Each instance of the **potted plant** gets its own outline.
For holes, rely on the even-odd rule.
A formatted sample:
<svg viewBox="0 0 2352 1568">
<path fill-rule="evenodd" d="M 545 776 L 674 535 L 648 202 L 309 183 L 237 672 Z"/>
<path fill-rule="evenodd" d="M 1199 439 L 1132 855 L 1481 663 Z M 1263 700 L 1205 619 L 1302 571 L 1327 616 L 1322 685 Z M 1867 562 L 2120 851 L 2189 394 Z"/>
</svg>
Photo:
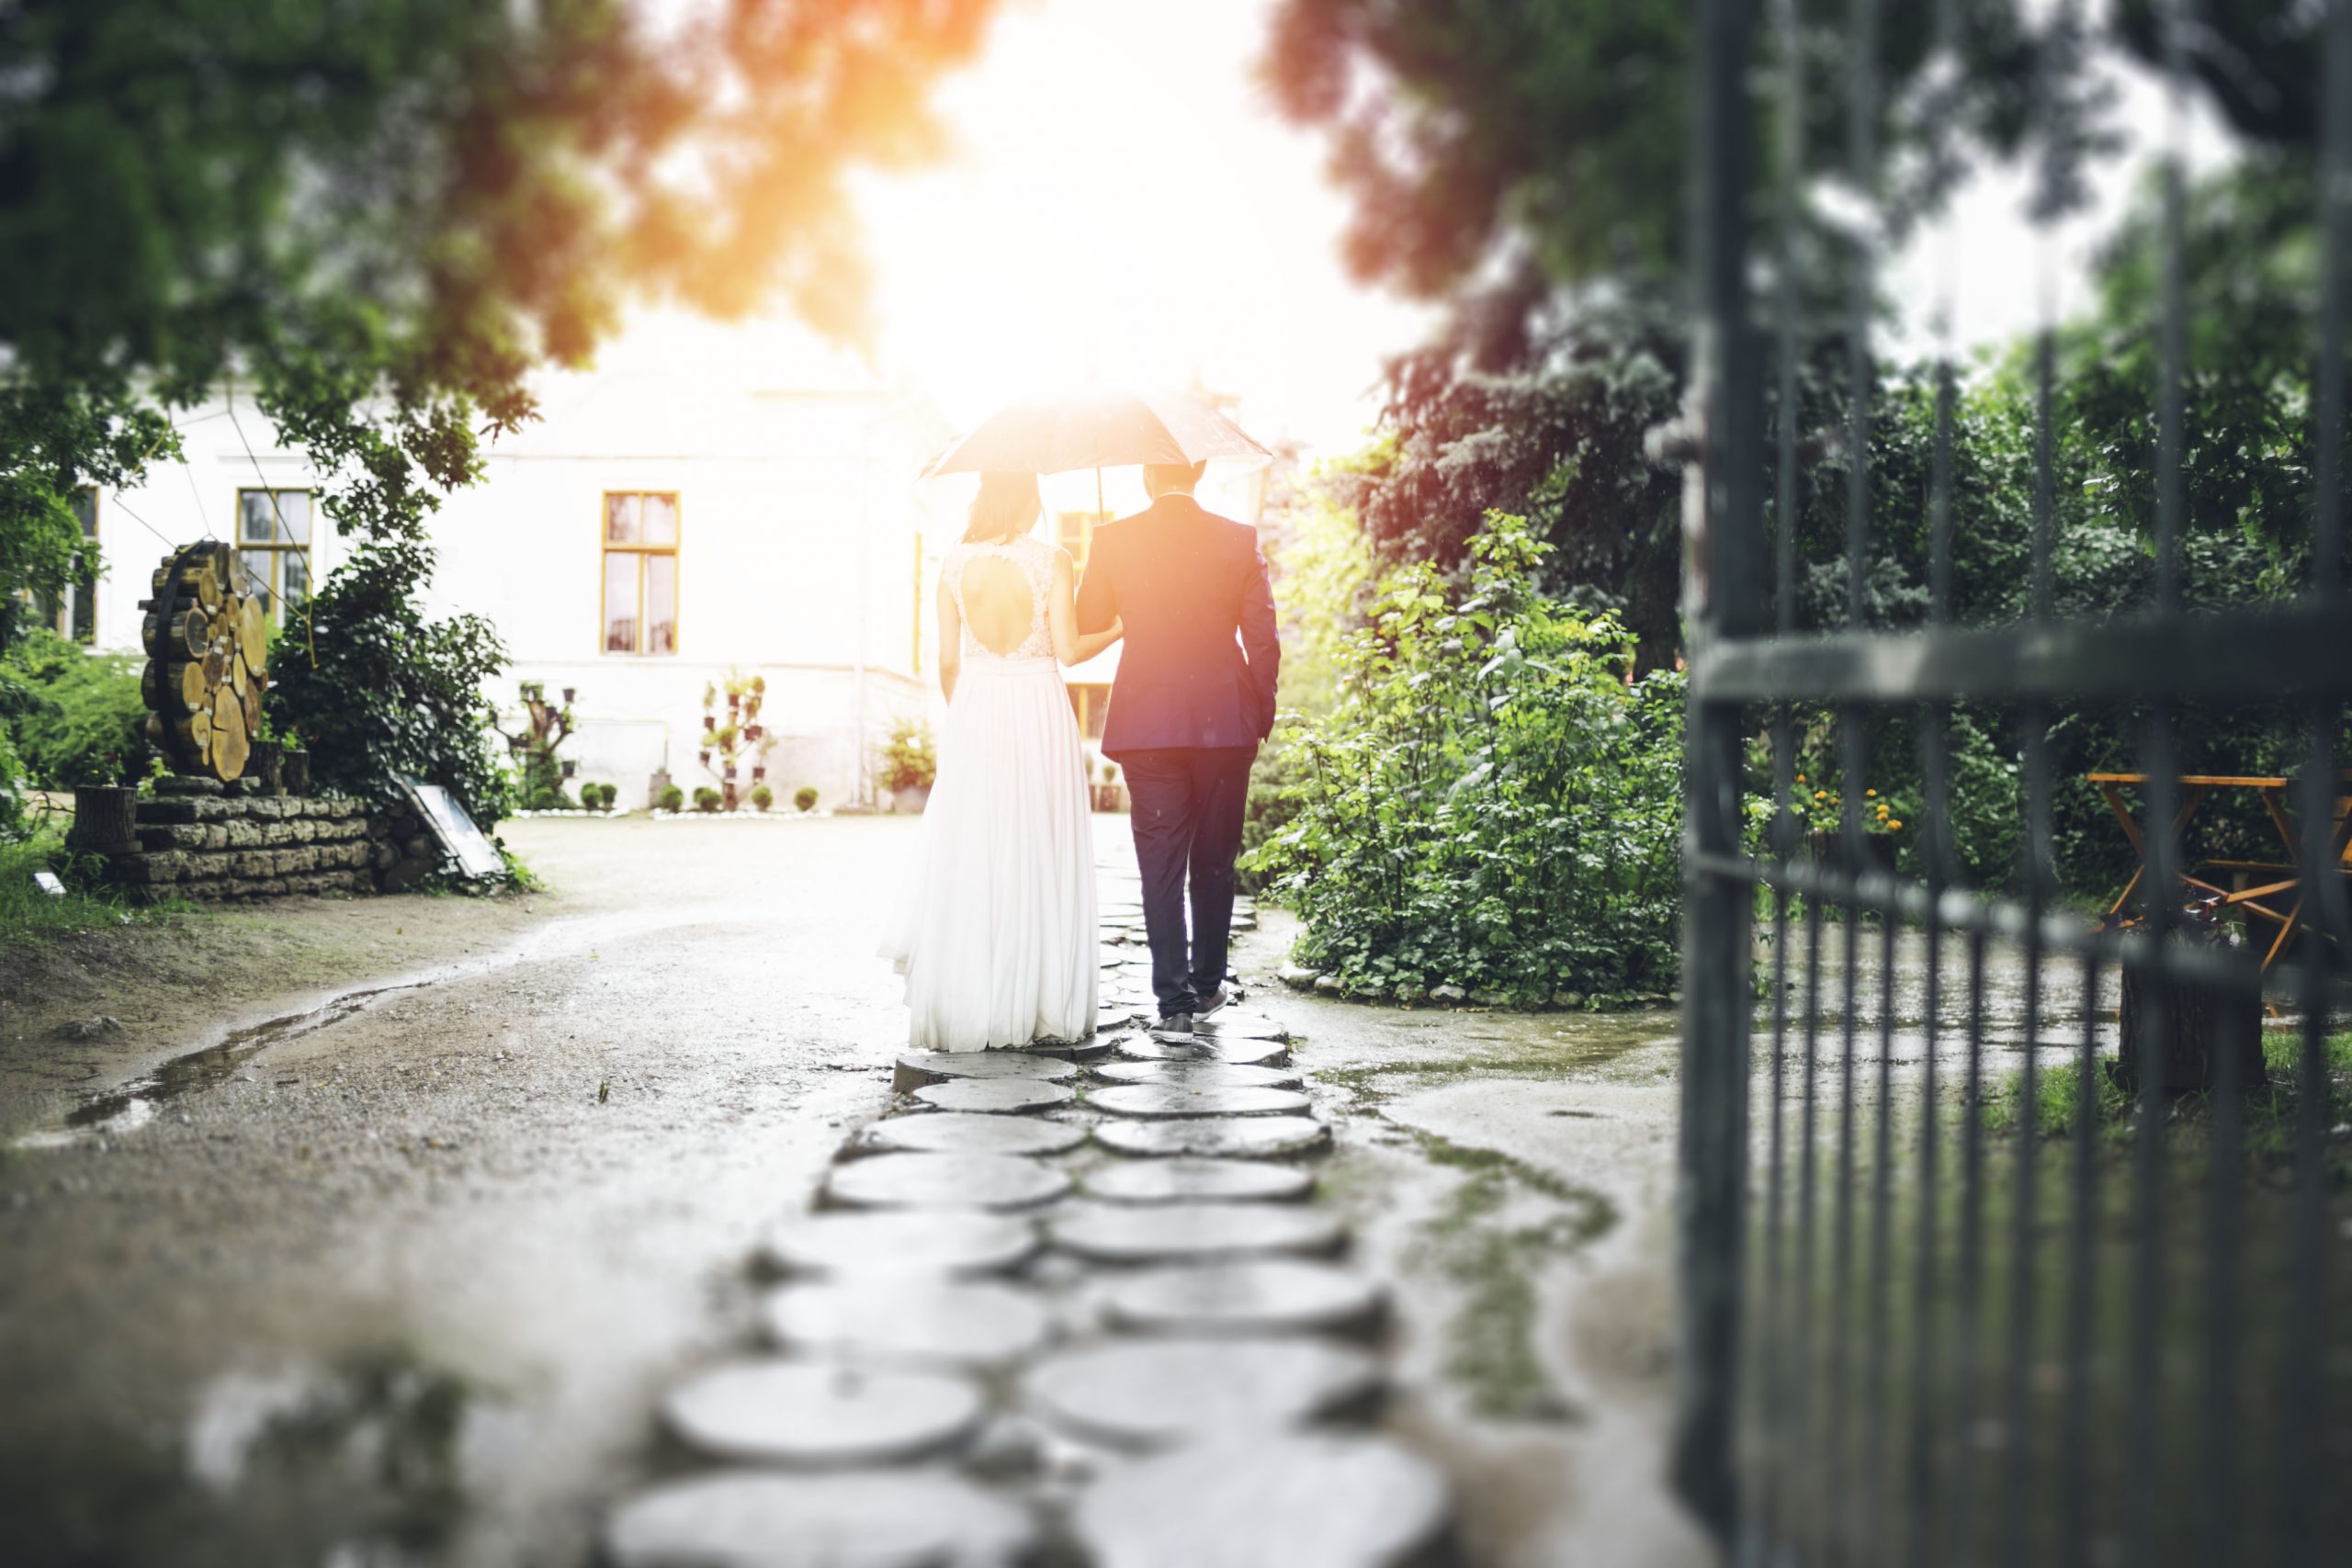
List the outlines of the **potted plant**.
<svg viewBox="0 0 2352 1568">
<path fill-rule="evenodd" d="M 793 797 L 794 804 L 800 813 L 806 814 L 813 810 L 819 801 L 819 792 L 815 787 L 805 785 L 797 790 Z"/>
<path fill-rule="evenodd" d="M 768 811 L 772 806 L 775 798 L 773 790 L 763 783 L 753 787 L 749 797 L 754 808 L 763 813 Z"/>
<path fill-rule="evenodd" d="M 660 790 L 657 798 L 660 810 L 674 814 L 681 811 L 684 806 L 685 796 L 683 788 L 675 784 L 668 784 Z"/>
<path fill-rule="evenodd" d="M 718 790 L 709 786 L 698 786 L 695 792 L 694 799 L 696 810 L 708 814 L 715 814 L 719 810 L 723 798 Z"/>
<path fill-rule="evenodd" d="M 892 811 L 920 813 L 925 808 L 936 774 L 936 750 L 929 726 L 921 718 L 908 717 L 895 723 L 882 750 L 881 783 L 890 795 Z"/>
</svg>

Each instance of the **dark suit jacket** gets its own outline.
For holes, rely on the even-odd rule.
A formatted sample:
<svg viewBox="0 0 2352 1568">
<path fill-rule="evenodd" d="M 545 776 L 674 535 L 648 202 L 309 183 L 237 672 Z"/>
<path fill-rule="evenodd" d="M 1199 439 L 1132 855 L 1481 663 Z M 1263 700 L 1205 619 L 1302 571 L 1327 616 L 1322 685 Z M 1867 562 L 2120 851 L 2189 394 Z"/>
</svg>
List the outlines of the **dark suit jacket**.
<svg viewBox="0 0 2352 1568">
<path fill-rule="evenodd" d="M 1107 756 L 1151 749 L 1253 746 L 1269 735 L 1274 719 L 1280 649 L 1266 567 L 1254 529 L 1207 512 L 1189 496 L 1170 493 L 1141 513 L 1097 528 L 1075 604 L 1080 632 L 1101 631 L 1115 618 L 1124 620 L 1125 637 L 1102 739 Z"/>
</svg>

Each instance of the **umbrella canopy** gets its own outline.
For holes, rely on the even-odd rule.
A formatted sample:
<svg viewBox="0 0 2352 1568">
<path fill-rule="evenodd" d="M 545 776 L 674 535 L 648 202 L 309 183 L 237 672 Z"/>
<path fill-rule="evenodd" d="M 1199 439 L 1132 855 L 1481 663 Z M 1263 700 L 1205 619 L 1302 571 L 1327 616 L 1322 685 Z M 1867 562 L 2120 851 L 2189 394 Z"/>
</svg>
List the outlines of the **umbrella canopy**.
<svg viewBox="0 0 2352 1568">
<path fill-rule="evenodd" d="M 1272 454 L 1217 411 L 1195 400 L 1177 395 L 1140 394 L 1107 388 L 1090 387 L 1035 395 L 1010 403 L 955 444 L 925 471 L 928 476 L 959 472 L 1010 471 L 1043 474 L 1150 463 L 1189 464 L 1211 457 L 1242 457 L 1263 463 Z"/>
</svg>

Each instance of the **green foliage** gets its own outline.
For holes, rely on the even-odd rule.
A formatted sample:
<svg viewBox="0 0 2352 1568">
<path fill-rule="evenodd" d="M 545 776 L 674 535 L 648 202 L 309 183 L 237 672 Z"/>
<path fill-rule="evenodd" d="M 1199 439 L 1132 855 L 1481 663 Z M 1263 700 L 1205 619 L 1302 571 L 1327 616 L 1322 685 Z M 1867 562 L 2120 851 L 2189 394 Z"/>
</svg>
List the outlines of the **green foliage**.
<svg viewBox="0 0 2352 1568">
<path fill-rule="evenodd" d="M 768 811 L 775 802 L 775 792 L 763 783 L 753 787 L 749 797 L 754 807 L 761 812 Z"/>
<path fill-rule="evenodd" d="M 1629 683 L 1634 641 L 1613 615 L 1582 616 L 1535 591 L 1544 547 L 1521 519 L 1497 513 L 1471 544 L 1468 585 L 1453 592 L 1426 562 L 1397 566 L 1383 576 L 1370 622 L 1352 636 L 1342 659 L 1340 702 L 1326 720 L 1294 726 L 1283 743 L 1296 749 L 1295 816 L 1252 859 L 1306 924 L 1299 956 L 1356 992 L 1413 1000 L 1445 983 L 1539 1001 L 1567 988 L 1601 996 L 1671 986 L 1679 912 L 1681 677 L 1668 671 Z"/>
<path fill-rule="evenodd" d="M 61 789 L 77 785 L 132 783 L 143 770 L 151 750 L 142 734 L 146 713 L 140 694 L 139 661 L 130 656 L 95 652 L 37 627 L 0 658 L 0 722 L 26 780 L 35 787 Z M 0 757 L 0 783 L 8 777 L 9 762 Z"/>
<path fill-rule="evenodd" d="M 694 800 L 696 810 L 706 813 L 716 813 L 720 809 L 724 797 L 718 788 L 706 785 L 697 787 L 694 793 Z"/>
<path fill-rule="evenodd" d="M 167 414 L 243 376 L 288 441 L 307 445 L 349 516 L 409 514 L 417 485 L 462 483 L 477 468 L 477 438 L 531 417 L 526 375 L 537 362 L 583 363 L 631 286 L 734 314 L 777 298 L 836 336 L 862 329 L 865 274 L 843 175 L 851 163 L 905 164 L 938 144 L 922 95 L 936 73 L 976 51 L 994 0 L 863 8 L 757 3 L 656 22 L 625 0 L 519 6 L 465 0 L 24 0 L 0 29 L 0 346 L 11 371 L 0 392 L 0 583 L 55 588 L 81 545 L 66 502 L 76 485 L 124 483 L 173 449 Z"/>
<path fill-rule="evenodd" d="M 613 808 L 618 798 L 617 786 L 609 783 L 590 782 L 580 785 L 579 797 L 583 807 L 590 810 L 607 811 Z"/>
<path fill-rule="evenodd" d="M 664 787 L 660 795 L 658 804 L 661 810 L 673 813 L 682 810 L 685 803 L 685 794 L 681 786 L 673 784 Z"/>
<path fill-rule="evenodd" d="M 486 832 L 507 814 L 513 803 L 510 782 L 494 740 L 494 712 L 483 694 L 489 682 L 505 664 L 505 651 L 490 623 L 471 615 L 428 621 L 416 603 L 431 567 L 431 552 L 418 543 L 364 543 L 297 612 L 286 640 L 288 653 L 274 670 L 268 700 L 279 724 L 298 728 L 311 750 L 313 784 L 390 806 L 399 799 L 397 780 L 403 775 L 445 785 Z"/>
<path fill-rule="evenodd" d="M 894 791 L 927 788 L 935 781 L 937 765 L 935 745 L 929 725 L 919 717 L 908 716 L 895 722 L 880 752 L 881 780 L 884 788 Z"/>
<path fill-rule="evenodd" d="M 803 785 L 796 791 L 793 799 L 795 807 L 804 814 L 813 810 L 818 804 L 819 793 L 815 787 Z"/>
</svg>

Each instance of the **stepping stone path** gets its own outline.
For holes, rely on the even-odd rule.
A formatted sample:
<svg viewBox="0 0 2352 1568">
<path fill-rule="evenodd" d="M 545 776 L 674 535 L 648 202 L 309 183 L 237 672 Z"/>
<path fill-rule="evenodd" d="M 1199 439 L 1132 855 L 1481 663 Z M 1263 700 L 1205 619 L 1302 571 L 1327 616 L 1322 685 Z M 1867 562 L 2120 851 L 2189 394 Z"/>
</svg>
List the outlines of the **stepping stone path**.
<svg viewBox="0 0 2352 1568">
<path fill-rule="evenodd" d="M 944 1111 L 929 1115 L 894 1117 L 871 1124 L 843 1151 L 847 1154 L 885 1152 L 1037 1156 L 1069 1152 L 1087 1139 L 1084 1126 L 1036 1118 L 983 1113 Z"/>
<path fill-rule="evenodd" d="M 993 1078 L 961 1078 L 921 1088 L 912 1097 L 920 1103 L 942 1111 L 1002 1114 L 1020 1113 L 1054 1109 L 1076 1100 L 1077 1090 L 1068 1086 L 1032 1078 L 1001 1077 Z"/>
<path fill-rule="evenodd" d="M 1272 1431 L 1366 1409 L 1378 1395 L 1382 1382 L 1375 1359 L 1364 1351 L 1311 1339 L 1201 1340 L 1118 1340 L 1052 1356 L 1035 1366 L 1023 1383 L 1028 1401 L 1046 1420 L 1082 1438 L 1126 1448 L 1162 1448 L 1184 1441 L 1256 1431 Z"/>
<path fill-rule="evenodd" d="M 802 1476 L 735 1471 L 675 1482 L 650 1489 L 616 1511 L 605 1533 L 605 1556 L 615 1568 L 679 1568 L 684 1564 L 758 1564 L 760 1568 L 925 1568 L 933 1564 L 1008 1564 L 1027 1560 L 1035 1550 L 1036 1530 L 1029 1511 L 1012 1501 L 956 1478 L 933 1472 L 852 1473 Z"/>
<path fill-rule="evenodd" d="M 1323 1123 L 1305 1115 L 1263 1115 L 1234 1117 L 1199 1117 L 1164 1121 L 1107 1120 L 1095 1129 L 1096 1142 L 1115 1153 L 1140 1156 L 1180 1156 L 1260 1158 L 1293 1156 L 1329 1148 L 1330 1133 Z"/>
<path fill-rule="evenodd" d="M 1123 1060 L 1098 1065 L 1093 1070 L 1096 1077 L 1113 1083 L 1180 1085 L 1189 1087 L 1251 1087 L 1295 1089 L 1303 1081 L 1295 1067 L 1241 1065 L 1214 1060 L 1180 1060 L 1156 1059 L 1145 1061 Z"/>
<path fill-rule="evenodd" d="M 1287 1065 L 1290 1051 L 1285 1041 L 1235 1038 L 1213 1038 L 1197 1034 L 1190 1040 L 1159 1037 L 1141 1032 L 1118 1036 L 1114 1047 L 1119 1055 L 1135 1061 L 1219 1062 L 1237 1065 Z"/>
<path fill-rule="evenodd" d="M 1051 1316 L 1036 1294 L 1001 1283 L 960 1283 L 915 1276 L 883 1276 L 851 1284 L 789 1285 L 771 1292 L 761 1304 L 762 1327 L 779 1348 L 864 1359 L 938 1363 L 984 1369 L 1007 1365 L 1041 1350 L 1051 1334 Z"/>
<path fill-rule="evenodd" d="M 968 1439 L 978 1427 L 986 1408 L 977 1388 L 963 1380 L 924 1373 L 871 1371 L 805 1361 L 763 1359 L 721 1365 L 682 1384 L 662 1404 L 663 1421 L 673 1436 L 698 1453 L 710 1458 L 788 1466 L 827 1467 L 900 1461 L 933 1456 Z"/>
<path fill-rule="evenodd" d="M 1314 1186 L 1312 1172 L 1298 1165 L 1236 1159 L 1177 1156 L 1162 1159 L 1120 1161 L 1089 1173 L 1082 1179 L 1085 1195 L 1100 1201 L 1147 1204 L 1198 1201 L 1296 1201 L 1307 1197 Z"/>
<path fill-rule="evenodd" d="M 965 1210 L 913 1210 L 901 1212 L 792 1214 L 774 1223 L 762 1236 L 756 1258 L 771 1273 L 854 1277 L 941 1276 L 1001 1273 L 1028 1262 L 1042 1244 L 1032 1221 Z"/>
<path fill-rule="evenodd" d="M 1314 1156 L 1330 1146 L 1279 1022 L 1233 1007 L 1202 1021 L 1192 1038 L 1151 1035 L 1153 1013 L 1137 881 L 1131 867 L 1103 870 L 1100 1031 L 1088 1040 L 981 1053 L 901 1052 L 895 1055 L 893 1111 L 848 1138 L 809 1206 L 797 1203 L 759 1237 L 754 1262 L 773 1280 L 756 1311 L 764 1348 L 684 1379 L 661 1404 L 662 1425 L 699 1472 L 654 1483 L 617 1506 L 605 1521 L 602 1557 L 616 1568 L 757 1563 L 771 1568 L 1012 1568 L 1045 1553 L 1078 1568 L 1411 1568 L 1450 1545 L 1451 1503 L 1438 1471 L 1397 1444 L 1363 1430 L 1381 1406 L 1383 1287 L 1340 1262 L 1347 1227 L 1311 1203 Z M 1236 904 L 1237 930 L 1255 923 L 1248 900 Z"/>
<path fill-rule="evenodd" d="M 1376 1326 L 1386 1304 L 1383 1288 L 1361 1273 L 1327 1263 L 1272 1259 L 1157 1269 L 1120 1279 L 1107 1292 L 1106 1306 L 1114 1320 L 1138 1330 L 1192 1335 L 1305 1332 L 1364 1333 Z"/>
<path fill-rule="evenodd" d="M 827 1179 L 823 1191 L 835 1204 L 858 1208 L 974 1208 L 998 1210 L 1031 1208 L 1057 1198 L 1069 1189 L 1069 1178 L 1060 1170 L 1011 1156 L 912 1153 L 885 1155 L 837 1165 Z"/>
<path fill-rule="evenodd" d="M 1079 1067 L 1069 1060 L 1028 1052 L 982 1051 L 956 1053 L 925 1051 L 903 1053 L 896 1059 L 894 1089 L 904 1094 L 929 1084 L 956 1079 L 1025 1078 L 1052 1082 L 1069 1082 L 1078 1077 Z"/>
<path fill-rule="evenodd" d="M 1260 1439 L 1242 1435 L 1182 1449 L 1109 1475 L 1079 1498 L 1074 1510 L 1078 1539 L 1098 1568 L 1355 1568 L 1367 1564 L 1416 1564 L 1440 1560 L 1449 1522 L 1444 1483 L 1429 1465 L 1394 1442 L 1373 1438 L 1306 1435 Z"/>
<path fill-rule="evenodd" d="M 1310 1105 L 1305 1094 L 1283 1089 L 1161 1083 L 1120 1085 L 1097 1090 L 1089 1098 L 1091 1107 L 1114 1115 L 1150 1119 L 1306 1113 Z"/>
<path fill-rule="evenodd" d="M 1261 1204 L 1193 1201 L 1148 1206 L 1105 1206 L 1077 1210 L 1048 1224 L 1052 1243 L 1082 1259 L 1115 1264 L 1186 1262 L 1271 1254 L 1327 1254 L 1337 1251 L 1344 1239 L 1343 1227 L 1331 1215 L 1307 1208 Z"/>
</svg>

